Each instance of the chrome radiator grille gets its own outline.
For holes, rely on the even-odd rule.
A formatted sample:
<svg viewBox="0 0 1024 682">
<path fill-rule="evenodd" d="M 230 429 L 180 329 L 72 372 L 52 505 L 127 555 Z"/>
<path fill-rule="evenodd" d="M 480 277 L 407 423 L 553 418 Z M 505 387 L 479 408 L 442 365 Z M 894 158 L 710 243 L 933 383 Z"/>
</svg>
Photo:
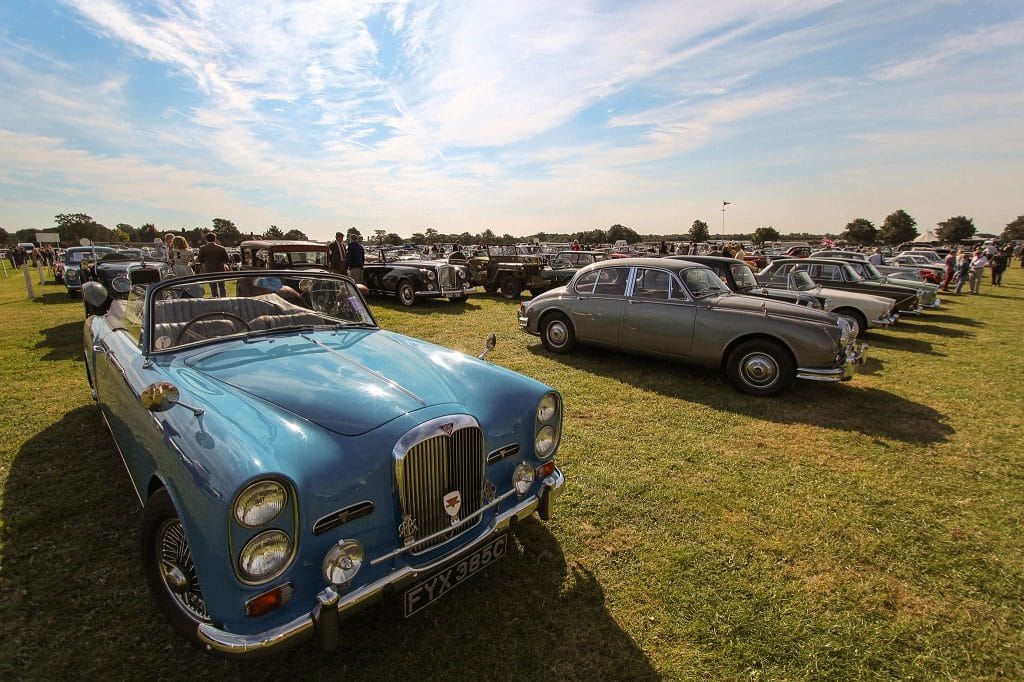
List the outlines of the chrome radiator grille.
<svg viewBox="0 0 1024 682">
<path fill-rule="evenodd" d="M 446 529 L 452 529 L 451 533 L 443 535 L 420 549 L 438 544 L 467 528 L 453 528 L 453 518 L 456 524 L 481 507 L 486 455 L 484 451 L 483 434 L 479 428 L 472 426 L 451 431 L 451 435 L 438 435 L 415 444 L 404 455 L 396 460 L 396 475 L 403 514 L 405 518 L 405 540 L 407 544 Z M 445 497 L 458 490 L 461 500 L 459 512 L 453 517 L 445 509 Z"/>
<path fill-rule="evenodd" d="M 458 283 L 457 284 L 456 269 L 450 266 L 440 266 L 437 271 L 439 286 L 443 289 L 452 289 L 457 287 Z"/>
</svg>

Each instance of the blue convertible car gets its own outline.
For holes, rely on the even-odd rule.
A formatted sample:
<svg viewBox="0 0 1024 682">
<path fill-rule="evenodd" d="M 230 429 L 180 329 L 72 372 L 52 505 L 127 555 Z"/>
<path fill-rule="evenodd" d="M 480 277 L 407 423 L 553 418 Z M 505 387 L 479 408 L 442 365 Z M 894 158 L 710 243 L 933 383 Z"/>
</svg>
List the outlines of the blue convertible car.
<svg viewBox="0 0 1024 682">
<path fill-rule="evenodd" d="M 82 295 L 105 314 L 88 317 L 84 336 L 88 379 L 141 502 L 140 542 L 143 570 L 155 601 L 180 633 L 221 653 L 240 655 L 274 650 L 314 638 L 326 649 L 337 644 L 340 618 L 387 593 L 397 595 L 406 616 L 415 613 L 506 554 L 510 526 L 534 513 L 547 520 L 565 479 L 553 460 L 561 437 L 562 399 L 556 391 L 531 379 L 465 354 L 379 329 L 352 279 L 327 273 L 264 271 L 201 275 L 132 286 L 127 299 L 109 301 L 101 283 L 88 283 Z"/>
</svg>

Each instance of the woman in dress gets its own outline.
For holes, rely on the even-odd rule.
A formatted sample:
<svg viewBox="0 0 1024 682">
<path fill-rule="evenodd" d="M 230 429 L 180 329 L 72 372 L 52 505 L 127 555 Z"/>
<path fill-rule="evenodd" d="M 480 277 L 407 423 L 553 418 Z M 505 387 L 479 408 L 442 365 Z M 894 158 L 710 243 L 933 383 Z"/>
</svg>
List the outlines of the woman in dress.
<svg viewBox="0 0 1024 682">
<path fill-rule="evenodd" d="M 191 263 L 193 256 L 188 244 L 183 236 L 177 235 L 172 239 L 169 255 L 169 259 L 172 271 L 175 276 L 184 276 L 193 274 Z"/>
</svg>

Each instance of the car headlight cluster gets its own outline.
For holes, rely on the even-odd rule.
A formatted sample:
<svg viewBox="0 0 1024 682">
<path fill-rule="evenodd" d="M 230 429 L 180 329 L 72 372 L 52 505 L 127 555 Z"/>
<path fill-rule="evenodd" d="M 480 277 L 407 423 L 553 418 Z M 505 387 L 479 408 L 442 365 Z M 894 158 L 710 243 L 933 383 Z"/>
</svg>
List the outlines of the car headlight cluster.
<svg viewBox="0 0 1024 682">
<path fill-rule="evenodd" d="M 432 281 L 436 279 L 436 272 L 432 270 L 422 269 L 421 271 L 428 279 Z"/>
<path fill-rule="evenodd" d="M 294 553 L 294 543 L 289 533 L 278 528 L 268 528 L 250 538 L 239 553 L 237 560 L 239 574 L 244 580 L 255 583 L 270 581 L 282 573 L 290 562 Z M 236 496 L 232 510 L 233 518 L 240 526 L 250 529 L 260 529 L 278 520 L 288 505 L 289 493 L 284 484 L 274 480 L 259 480 L 250 484 Z"/>
<path fill-rule="evenodd" d="M 852 329 L 850 324 L 846 319 L 840 318 L 837 323 L 841 331 L 840 340 L 840 344 L 843 348 L 849 343 L 851 336 Z"/>
<path fill-rule="evenodd" d="M 561 419 L 561 404 L 559 396 L 555 393 L 546 393 L 539 403 L 536 412 L 537 430 L 535 436 L 535 453 L 538 459 L 545 460 L 552 456 L 557 447 L 560 435 Z"/>
</svg>

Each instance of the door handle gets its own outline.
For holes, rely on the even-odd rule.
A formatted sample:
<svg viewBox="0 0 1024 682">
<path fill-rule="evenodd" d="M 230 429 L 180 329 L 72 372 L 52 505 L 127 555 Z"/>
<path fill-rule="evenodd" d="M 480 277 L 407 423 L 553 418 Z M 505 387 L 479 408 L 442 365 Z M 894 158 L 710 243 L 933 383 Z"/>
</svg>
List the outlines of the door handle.
<svg viewBox="0 0 1024 682">
<path fill-rule="evenodd" d="M 107 348 L 102 345 L 96 344 L 92 346 L 92 352 L 99 354 L 107 354 Z"/>
</svg>

